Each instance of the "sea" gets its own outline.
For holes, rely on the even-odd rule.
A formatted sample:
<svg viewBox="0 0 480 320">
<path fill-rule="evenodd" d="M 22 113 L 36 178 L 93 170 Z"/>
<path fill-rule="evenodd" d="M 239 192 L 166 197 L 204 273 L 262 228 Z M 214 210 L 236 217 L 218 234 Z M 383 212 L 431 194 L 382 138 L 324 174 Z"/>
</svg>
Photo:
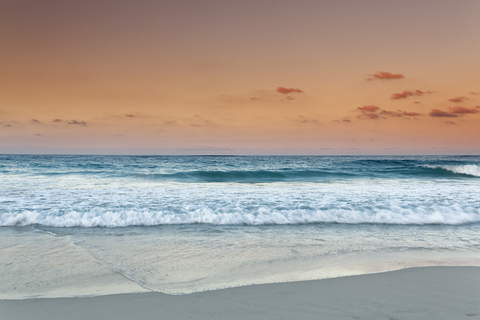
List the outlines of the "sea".
<svg viewBox="0 0 480 320">
<path fill-rule="evenodd" d="M 183 294 L 255 284 L 310 280 L 389 271 L 411 267 L 459 265 L 480 266 L 480 156 L 113 156 L 83 155 L 0 155 L 0 299 L 13 299 L 92 296 L 118 293 L 155 292 Z"/>
</svg>

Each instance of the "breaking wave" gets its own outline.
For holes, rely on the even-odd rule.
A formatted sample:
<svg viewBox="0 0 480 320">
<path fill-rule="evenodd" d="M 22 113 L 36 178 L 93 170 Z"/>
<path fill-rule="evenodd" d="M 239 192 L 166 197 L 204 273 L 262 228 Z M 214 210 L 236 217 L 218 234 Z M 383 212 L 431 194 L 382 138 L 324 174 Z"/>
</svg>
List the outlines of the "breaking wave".
<svg viewBox="0 0 480 320">
<path fill-rule="evenodd" d="M 84 212 L 74 211 L 66 212 L 61 214 L 57 211 L 47 212 L 25 211 L 20 213 L 8 212 L 0 214 L 0 226 L 16 226 L 41 225 L 52 227 L 113 227 L 148 226 L 186 224 L 239 225 L 282 225 L 331 223 L 346 224 L 381 224 L 404 225 L 425 225 L 429 224 L 452 225 L 475 223 L 480 222 L 480 210 L 471 207 L 463 208 L 457 205 L 450 206 L 439 206 L 408 208 L 396 207 L 361 208 L 317 210 L 294 209 L 288 210 L 271 210 L 267 208 L 261 208 L 251 211 L 244 209 L 206 208 L 180 212 L 154 211 L 137 211 L 133 210 L 115 211 L 97 208 Z"/>
<path fill-rule="evenodd" d="M 435 166 L 427 165 L 424 167 L 435 169 L 441 169 L 458 174 L 480 177 L 480 167 L 476 165 L 445 165 Z"/>
</svg>

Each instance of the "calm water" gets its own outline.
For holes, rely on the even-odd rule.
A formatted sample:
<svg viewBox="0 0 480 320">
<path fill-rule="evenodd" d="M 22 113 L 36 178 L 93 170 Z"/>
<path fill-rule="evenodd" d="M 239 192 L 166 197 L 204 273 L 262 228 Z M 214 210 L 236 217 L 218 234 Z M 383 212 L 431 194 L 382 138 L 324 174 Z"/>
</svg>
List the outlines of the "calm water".
<svg viewBox="0 0 480 320">
<path fill-rule="evenodd" d="M 480 265 L 480 156 L 455 157 L 357 157 L 227 156 L 44 156 L 0 155 L 0 298 L 13 298 L 91 295 L 122 292 L 155 291 L 177 294 L 257 283 L 314 279 L 391 270 L 412 266 L 437 265 Z"/>
</svg>

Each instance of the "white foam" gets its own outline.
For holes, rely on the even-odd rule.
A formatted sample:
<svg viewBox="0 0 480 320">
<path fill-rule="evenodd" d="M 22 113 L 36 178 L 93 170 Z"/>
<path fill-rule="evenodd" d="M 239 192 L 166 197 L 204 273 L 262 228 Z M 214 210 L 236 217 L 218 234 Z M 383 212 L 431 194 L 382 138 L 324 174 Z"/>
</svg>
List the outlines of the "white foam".
<svg viewBox="0 0 480 320">
<path fill-rule="evenodd" d="M 471 175 L 472 176 L 480 177 L 480 166 L 474 165 L 452 165 L 434 166 L 428 165 L 425 167 L 432 168 L 440 168 L 459 174 Z"/>
<path fill-rule="evenodd" d="M 470 208 L 463 208 L 458 205 L 442 206 L 420 207 L 407 209 L 399 207 L 361 208 L 318 210 L 303 210 L 299 209 L 283 210 L 274 210 L 266 208 L 262 208 L 252 211 L 244 209 L 206 208 L 191 210 L 183 210 L 183 212 L 141 211 L 130 210 L 120 211 L 115 211 L 96 208 L 85 212 L 71 211 L 61 215 L 40 213 L 35 211 L 26 211 L 19 213 L 3 213 L 0 217 L 0 226 L 24 226 L 38 224 L 53 227 L 115 227 L 190 224 L 237 225 L 270 225 L 326 223 L 359 224 L 363 223 L 384 224 L 397 224 L 401 225 L 410 224 L 437 224 L 454 225 L 480 222 L 480 209 Z"/>
</svg>

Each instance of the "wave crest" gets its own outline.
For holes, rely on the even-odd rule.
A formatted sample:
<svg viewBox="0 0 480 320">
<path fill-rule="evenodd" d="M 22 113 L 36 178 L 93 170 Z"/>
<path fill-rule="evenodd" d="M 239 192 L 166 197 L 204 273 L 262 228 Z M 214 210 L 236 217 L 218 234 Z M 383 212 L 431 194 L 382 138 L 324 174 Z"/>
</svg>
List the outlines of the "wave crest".
<svg viewBox="0 0 480 320">
<path fill-rule="evenodd" d="M 59 215 L 58 212 L 41 213 L 33 211 L 25 211 L 21 213 L 4 213 L 0 215 L 0 226 L 24 226 L 37 224 L 52 227 L 117 227 L 171 225 L 182 224 L 242 225 L 271 225 L 333 223 L 348 224 L 384 224 L 403 225 L 412 224 L 416 225 L 433 224 L 456 225 L 480 222 L 480 209 L 470 208 L 463 208 L 457 205 L 443 206 L 421 207 L 407 209 L 393 206 L 389 207 L 349 209 L 305 210 L 301 209 L 283 210 L 271 210 L 263 207 L 253 211 L 246 211 L 239 208 L 227 210 L 223 208 L 212 209 L 206 208 L 183 212 L 139 211 L 132 210 L 115 212 L 96 208 L 86 212 L 72 211 Z"/>
<path fill-rule="evenodd" d="M 440 165 L 438 166 L 426 165 L 427 168 L 438 169 L 438 168 L 442 169 L 458 174 L 470 175 L 471 176 L 480 177 L 480 166 L 474 165 Z"/>
</svg>

